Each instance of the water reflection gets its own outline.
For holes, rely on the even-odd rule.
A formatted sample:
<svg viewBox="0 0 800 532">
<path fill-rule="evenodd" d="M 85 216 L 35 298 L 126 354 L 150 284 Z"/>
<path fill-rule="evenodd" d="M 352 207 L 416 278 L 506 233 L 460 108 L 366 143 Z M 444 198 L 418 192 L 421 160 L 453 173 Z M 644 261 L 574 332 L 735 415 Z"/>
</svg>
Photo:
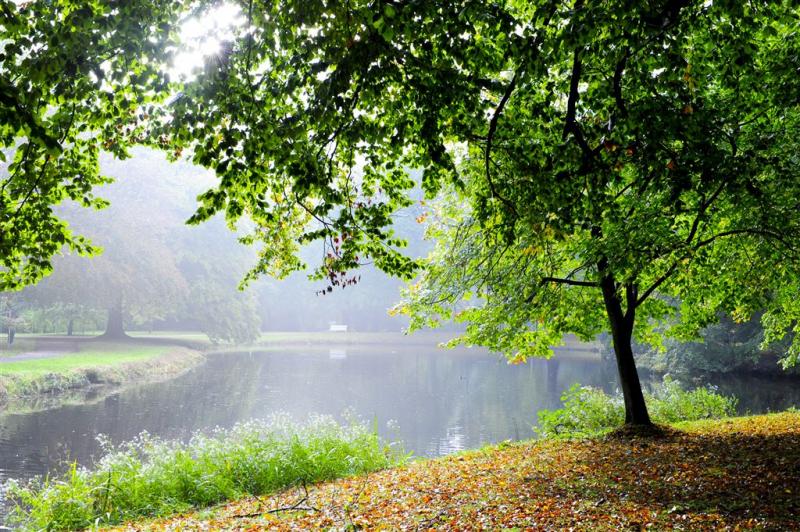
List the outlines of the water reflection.
<svg viewBox="0 0 800 532">
<path fill-rule="evenodd" d="M 495 356 L 476 350 L 445 351 L 425 348 L 412 349 L 389 345 L 377 350 L 349 346 L 345 349 L 324 349 L 215 355 L 205 364 L 173 381 L 130 388 L 92 404 L 65 406 L 36 413 L 0 416 L 0 478 L 24 478 L 57 470 L 60 462 L 69 459 L 87 465 L 100 450 L 95 437 L 102 432 L 114 442 L 126 441 L 145 431 L 169 438 L 186 438 L 194 431 L 219 426 L 227 427 L 241 420 L 265 417 L 282 410 L 301 419 L 314 412 L 341 416 L 347 410 L 376 425 L 383 437 L 400 441 L 405 449 L 419 455 L 436 456 L 497 441 L 532 437 L 537 410 L 560 406 L 560 394 L 575 381 L 614 390 L 616 380 L 613 367 L 579 353 L 562 353 L 550 361 L 536 360 L 514 367 Z M 718 382 L 721 391 L 743 397 L 741 409 L 758 412 L 800 404 L 800 391 L 794 384 L 756 383 L 752 380 Z M 396 428 L 386 427 L 389 419 Z"/>
<path fill-rule="evenodd" d="M 211 356 L 208 363 L 173 381 L 134 387 L 93 404 L 73 405 L 30 414 L 0 417 L 0 477 L 25 477 L 50 471 L 59 462 L 70 458 L 86 464 L 100 451 L 94 436 L 107 433 L 114 442 L 125 441 L 144 431 L 170 438 L 187 438 L 193 431 L 218 426 L 227 427 L 240 420 L 265 417 L 276 411 L 285 411 L 301 419 L 314 411 L 340 417 L 348 409 L 369 422 L 376 422 L 380 432 L 387 438 L 400 439 L 405 449 L 421 455 L 439 455 L 492 442 L 530 437 L 538 409 L 556 406 L 561 391 L 575 380 L 602 385 L 595 361 L 533 361 L 523 366 L 510 366 L 497 357 L 478 350 L 449 351 L 388 347 L 375 351 L 355 348 L 230 354 Z M 394 420 L 397 430 L 386 429 L 388 420 Z"/>
</svg>

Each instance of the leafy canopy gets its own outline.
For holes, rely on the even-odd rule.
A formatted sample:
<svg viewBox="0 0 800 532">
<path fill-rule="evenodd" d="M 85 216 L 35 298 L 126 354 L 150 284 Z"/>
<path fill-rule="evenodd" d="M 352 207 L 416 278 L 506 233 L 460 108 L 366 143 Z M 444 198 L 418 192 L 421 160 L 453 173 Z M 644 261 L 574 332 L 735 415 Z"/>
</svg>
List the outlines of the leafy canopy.
<svg viewBox="0 0 800 532">
<path fill-rule="evenodd" d="M 264 243 L 253 277 L 261 273 L 284 275 L 302 265 L 296 254 L 302 242 L 322 240 L 325 254 L 317 273 L 335 287 L 353 282 L 346 272 L 370 260 L 387 272 L 410 278 L 420 266 L 400 253 L 403 242 L 389 228 L 393 212 L 409 204 L 409 168 L 423 169 L 422 186 L 429 196 L 442 195 L 431 230 L 440 241 L 406 307 L 418 326 L 463 309 L 459 316 L 470 324 L 464 340 L 502 350 L 516 360 L 543 353 L 568 330 L 588 338 L 606 327 L 606 311 L 627 323 L 655 324 L 677 313 L 675 333 L 689 335 L 725 310 L 742 319 L 763 307 L 767 341 L 781 337 L 800 317 L 798 242 L 800 223 L 797 147 L 800 55 L 797 10 L 790 2 L 665 0 L 649 2 L 419 0 L 239 2 L 243 19 L 197 76 L 167 88 L 164 67 L 183 4 L 136 1 L 122 4 L 45 2 L 3 10 L 6 44 L 2 68 L 3 102 L 5 147 L 23 139 L 4 183 L 2 205 L 4 278 L 7 286 L 32 281 L 48 269 L 47 257 L 62 244 L 87 247 L 53 216 L 49 206 L 68 196 L 92 204 L 91 186 L 99 181 L 93 155 L 101 147 L 122 155 L 130 141 L 147 142 L 215 170 L 220 184 L 202 195 L 195 223 L 223 210 L 232 224 L 246 214 L 258 227 L 245 241 Z M 196 16 L 208 15 L 214 3 L 202 1 L 189 5 Z M 795 343 L 786 362 L 797 360 L 800 344 Z M 163 104 L 168 90 L 181 91 Z"/>
<path fill-rule="evenodd" d="M 444 198 L 435 206 L 431 234 L 440 242 L 403 309 L 421 326 L 455 314 L 469 324 L 464 340 L 504 351 L 514 360 L 543 354 L 568 331 L 589 338 L 607 327 L 605 302 L 612 301 L 621 319 L 653 325 L 679 315 L 671 332 L 688 336 L 726 310 L 743 320 L 762 307 L 768 340 L 783 335 L 799 318 L 800 180 L 797 155 L 800 51 L 797 10 L 788 2 L 689 1 L 631 2 L 488 1 L 288 2 L 242 3 L 244 23 L 222 52 L 164 113 L 155 129 L 179 149 L 190 148 L 194 162 L 216 169 L 220 185 L 204 194 L 196 222 L 222 209 L 232 221 L 247 213 L 259 227 L 249 240 L 266 242 L 255 273 L 283 274 L 298 266 L 297 243 L 321 238 L 327 253 L 318 274 L 334 284 L 346 282 L 345 272 L 370 257 L 383 270 L 410 278 L 418 265 L 402 256 L 389 226 L 392 212 L 408 204 L 409 168 L 424 168 L 422 187 Z M 796 361 L 800 344 L 795 344 L 786 362 Z M 653 330 L 639 327 L 640 337 Z"/>
<path fill-rule="evenodd" d="M 142 115 L 137 111 L 142 104 L 167 96 L 168 77 L 163 62 L 168 59 L 167 48 L 174 40 L 175 24 L 183 2 L 158 2 L 147 0 L 119 2 L 58 0 L 30 2 L 3 2 L 0 6 L 0 290 L 18 289 L 39 280 L 51 270 L 50 258 L 64 248 L 86 255 L 96 251 L 86 239 L 73 233 L 53 208 L 68 199 L 90 208 L 100 208 L 106 203 L 92 194 L 92 187 L 109 181 L 99 173 L 98 156 L 102 149 L 124 159 L 128 148 L 143 132 Z"/>
</svg>

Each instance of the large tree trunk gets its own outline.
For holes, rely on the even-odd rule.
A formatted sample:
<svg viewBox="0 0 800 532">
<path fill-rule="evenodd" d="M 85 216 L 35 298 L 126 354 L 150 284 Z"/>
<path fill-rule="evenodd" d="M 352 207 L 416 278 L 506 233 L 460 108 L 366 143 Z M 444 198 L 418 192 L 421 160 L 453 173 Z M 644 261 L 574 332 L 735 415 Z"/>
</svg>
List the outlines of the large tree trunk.
<svg viewBox="0 0 800 532">
<path fill-rule="evenodd" d="M 120 296 L 109 309 L 106 329 L 103 336 L 109 338 L 128 338 L 124 330 L 122 297 Z"/>
<path fill-rule="evenodd" d="M 67 336 L 73 336 L 74 332 L 74 318 L 70 318 L 68 321 L 67 328 Z"/>
<path fill-rule="evenodd" d="M 639 425 L 652 425 L 646 406 L 632 350 L 632 336 L 635 317 L 636 299 L 637 295 L 635 287 L 631 285 L 626 286 L 627 302 L 627 310 L 623 313 L 620 298 L 614 278 L 609 275 L 603 277 L 600 284 L 603 292 L 605 307 L 609 319 L 621 388 L 623 393 L 626 415 L 625 420 L 626 424 Z"/>
</svg>

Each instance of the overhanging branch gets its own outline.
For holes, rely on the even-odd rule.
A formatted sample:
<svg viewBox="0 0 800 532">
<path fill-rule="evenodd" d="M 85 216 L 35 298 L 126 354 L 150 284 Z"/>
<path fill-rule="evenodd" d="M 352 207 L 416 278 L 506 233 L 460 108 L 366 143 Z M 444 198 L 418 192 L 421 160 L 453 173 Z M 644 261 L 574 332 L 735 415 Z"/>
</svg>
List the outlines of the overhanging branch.
<svg viewBox="0 0 800 532">
<path fill-rule="evenodd" d="M 551 277 L 542 277 L 540 284 L 552 283 L 569 285 L 573 286 L 592 287 L 600 287 L 599 283 L 591 281 L 586 281 L 563 278 Z"/>
<path fill-rule="evenodd" d="M 686 252 L 674 261 L 664 274 L 657 279 L 638 299 L 636 303 L 637 308 L 641 304 L 676 271 L 681 262 L 690 258 L 693 253 L 701 248 L 709 245 L 721 238 L 738 235 L 746 235 L 761 236 L 778 242 L 793 252 L 797 252 L 797 249 L 788 242 L 783 236 L 776 232 L 768 229 L 758 228 L 743 228 L 724 231 L 699 241 Z"/>
<path fill-rule="evenodd" d="M 511 95 L 515 89 L 518 75 L 519 73 L 515 72 L 490 120 L 488 134 L 487 133 L 485 152 L 485 171 L 488 184 L 493 197 L 497 197 L 513 212 L 515 216 L 519 217 L 514 204 L 498 193 L 491 176 L 491 152 L 494 136 L 496 132 L 499 119 Z"/>
</svg>

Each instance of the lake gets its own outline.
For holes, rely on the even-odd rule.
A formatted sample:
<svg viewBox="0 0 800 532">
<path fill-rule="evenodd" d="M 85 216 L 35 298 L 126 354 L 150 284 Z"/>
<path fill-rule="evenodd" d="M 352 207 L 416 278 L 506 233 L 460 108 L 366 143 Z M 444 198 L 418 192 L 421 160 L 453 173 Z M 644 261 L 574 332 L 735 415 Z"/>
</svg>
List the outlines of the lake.
<svg viewBox="0 0 800 532">
<path fill-rule="evenodd" d="M 232 426 L 237 421 L 266 417 L 281 410 L 301 420 L 313 413 L 330 414 L 341 420 L 353 414 L 375 427 L 385 439 L 401 442 L 405 449 L 421 456 L 438 456 L 499 441 L 532 437 L 538 410 L 560 406 L 559 395 L 575 382 L 614 390 L 617 377 L 611 364 L 602 363 L 596 353 L 584 350 L 565 350 L 549 361 L 533 360 L 521 365 L 508 365 L 505 360 L 479 349 L 442 350 L 432 346 L 370 345 L 340 345 L 332 347 L 296 346 L 257 352 L 210 355 L 206 363 L 173 380 L 130 387 L 89 403 L 63 406 L 33 413 L 0 415 L 0 480 L 60 471 L 70 459 L 89 465 L 100 450 L 96 436 L 103 433 L 116 443 L 131 439 L 143 431 L 168 438 L 187 438 L 193 431 Z M 783 382 L 748 378 L 717 383 L 722 391 L 740 396 L 740 411 L 763 412 L 800 404 L 800 390 L 796 380 Z"/>
</svg>

